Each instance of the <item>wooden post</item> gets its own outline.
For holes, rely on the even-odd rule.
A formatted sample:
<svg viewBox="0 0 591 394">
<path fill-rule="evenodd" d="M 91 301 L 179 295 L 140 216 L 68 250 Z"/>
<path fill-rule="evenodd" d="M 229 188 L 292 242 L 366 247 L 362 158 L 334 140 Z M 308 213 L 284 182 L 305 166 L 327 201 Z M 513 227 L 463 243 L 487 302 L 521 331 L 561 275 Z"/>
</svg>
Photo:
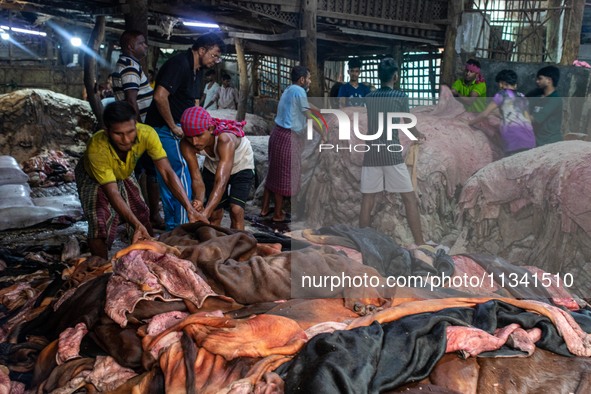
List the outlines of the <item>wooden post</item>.
<svg viewBox="0 0 591 394">
<path fill-rule="evenodd" d="M 279 100 L 282 94 L 281 77 L 281 65 L 279 56 L 277 56 L 276 61 L 276 65 L 277 85 L 277 99 Z"/>
<path fill-rule="evenodd" d="M 546 47 L 547 53 L 544 61 L 556 63 L 559 61 L 560 55 L 559 43 L 562 32 L 559 30 L 561 15 L 561 9 L 557 9 L 561 6 L 562 0 L 548 0 L 548 22 L 546 28 Z"/>
<path fill-rule="evenodd" d="M 104 43 L 105 45 L 103 56 L 106 65 L 102 65 L 100 71 L 101 69 L 100 75 L 102 75 L 105 81 L 114 71 L 111 65 L 113 57 L 113 52 L 115 47 L 115 43 L 113 41 Z"/>
<path fill-rule="evenodd" d="M 248 74 L 247 65 L 245 57 L 244 50 L 243 40 L 235 37 L 234 42 L 237 58 L 239 77 L 240 82 L 239 85 L 239 100 L 237 108 L 236 121 L 241 121 L 245 119 L 246 112 L 246 108 L 248 96 Z"/>
<path fill-rule="evenodd" d="M 565 8 L 563 38 L 563 49 L 560 64 L 565 65 L 571 65 L 578 57 L 580 46 L 580 36 L 582 28 L 583 14 L 585 6 L 585 0 L 565 0 Z"/>
<path fill-rule="evenodd" d="M 321 103 L 324 108 L 329 108 L 328 99 L 327 101 L 329 89 L 327 86 L 325 74 L 325 61 L 322 57 L 318 59 L 318 69 L 319 77 L 320 93 L 319 97 L 322 99 L 318 102 Z"/>
<path fill-rule="evenodd" d="M 91 49 L 93 53 L 84 55 L 84 83 L 87 94 L 87 100 L 89 101 L 91 108 L 97 119 L 99 127 L 103 128 L 102 117 L 102 107 L 99 96 L 95 91 L 96 76 L 96 66 L 97 62 L 95 57 L 98 52 L 100 45 L 104 38 L 105 28 L 105 16 L 97 16 L 95 24 L 87 45 Z"/>
<path fill-rule="evenodd" d="M 114 43 L 112 42 L 108 42 L 107 45 L 106 52 L 104 57 L 106 62 L 109 64 L 111 64 L 113 51 L 114 49 Z"/>
<path fill-rule="evenodd" d="M 154 71 L 154 77 L 156 76 L 157 72 L 157 66 L 160 54 L 160 48 L 154 46 L 150 46 L 149 48 L 148 55 L 148 70 L 151 70 L 150 69 Z"/>
<path fill-rule="evenodd" d="M 399 77 L 395 84 L 395 88 L 400 89 L 401 80 L 403 79 L 402 70 L 404 60 L 404 56 L 403 45 L 401 41 L 400 43 L 390 46 L 390 54 L 396 62 L 398 66 L 398 73 Z M 381 87 L 381 81 L 380 84 Z"/>
<path fill-rule="evenodd" d="M 302 29 L 306 32 L 306 36 L 302 40 L 300 59 L 302 60 L 302 64 L 309 68 L 312 81 L 309 94 L 312 97 L 321 97 L 322 95 L 320 76 L 317 59 L 317 29 L 316 25 L 317 13 L 317 0 L 302 0 L 302 11 L 301 15 Z"/>
<path fill-rule="evenodd" d="M 442 60 L 442 67 L 440 84 L 446 84 L 451 86 L 455 78 L 455 69 L 456 59 L 455 44 L 457 33 L 457 28 L 461 22 L 461 18 L 464 7 L 464 3 L 463 0 L 450 0 L 448 3 L 448 18 L 450 22 L 447 26 L 446 31 L 443 57 Z"/>
<path fill-rule="evenodd" d="M 259 55 L 253 55 L 253 59 L 251 69 L 251 73 L 252 93 L 253 97 L 258 97 L 259 95 L 259 80 L 258 75 L 259 59 Z"/>
<path fill-rule="evenodd" d="M 46 57 L 48 61 L 49 64 L 54 64 L 55 55 L 54 46 L 54 41 L 51 39 L 46 39 L 45 42 L 45 49 Z M 52 33 L 50 28 L 46 28 L 45 31 L 47 35 L 47 37 L 51 37 L 51 33 Z"/>
</svg>

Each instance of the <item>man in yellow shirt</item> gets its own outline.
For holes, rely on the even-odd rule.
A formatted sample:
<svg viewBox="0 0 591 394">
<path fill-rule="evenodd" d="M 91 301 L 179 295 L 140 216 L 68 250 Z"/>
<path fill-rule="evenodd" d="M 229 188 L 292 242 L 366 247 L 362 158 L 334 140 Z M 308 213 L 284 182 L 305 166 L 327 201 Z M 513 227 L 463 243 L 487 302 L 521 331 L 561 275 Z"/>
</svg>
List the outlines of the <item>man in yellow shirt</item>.
<svg viewBox="0 0 591 394">
<path fill-rule="evenodd" d="M 78 191 L 83 209 L 88 221 L 88 244 L 92 255 L 108 258 L 108 250 L 114 241 L 119 223 L 125 223 L 132 243 L 149 238 L 153 235 L 148 208 L 142 197 L 139 185 L 133 174 L 134 169 L 139 158 L 146 151 L 154 162 L 156 168 L 175 197 L 187 211 L 190 222 L 200 221 L 209 222 L 206 218 L 192 207 L 190 200 L 170 164 L 157 134 L 152 127 L 136 123 L 137 114 L 132 106 L 124 100 L 107 105 L 103 114 L 104 129 L 93 135 L 88 143 L 86 151 L 76 167 L 75 173 Z"/>
</svg>

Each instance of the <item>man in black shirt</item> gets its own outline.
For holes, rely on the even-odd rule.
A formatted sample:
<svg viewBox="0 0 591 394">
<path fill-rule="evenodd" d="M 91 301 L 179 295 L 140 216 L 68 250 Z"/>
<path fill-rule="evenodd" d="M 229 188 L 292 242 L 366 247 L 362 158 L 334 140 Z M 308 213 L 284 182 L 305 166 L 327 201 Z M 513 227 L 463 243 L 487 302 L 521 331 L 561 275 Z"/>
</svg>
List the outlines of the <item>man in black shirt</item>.
<svg viewBox="0 0 591 394">
<path fill-rule="evenodd" d="M 387 140 L 387 133 L 383 130 L 381 136 L 372 143 L 372 148 L 365 153 L 362 169 L 361 182 L 362 201 L 359 222 L 361 228 L 370 226 L 371 218 L 371 213 L 374 207 L 376 195 L 384 191 L 395 193 L 400 193 L 406 212 L 407 220 L 416 245 L 424 245 L 417 200 L 412 184 L 409 173 L 401 153 L 396 149 L 389 149 L 385 147 L 399 145 L 398 132 L 393 132 L 391 140 Z M 385 117 L 387 113 L 409 113 L 408 96 L 394 87 L 398 77 L 398 67 L 393 58 L 383 58 L 378 67 L 378 76 L 381 82 L 381 87 L 366 96 L 366 101 L 368 121 L 368 134 L 375 134 L 380 127 L 379 115 Z M 413 127 L 408 130 L 420 140 L 424 139 L 423 135 Z M 388 122 L 383 117 L 381 123 L 383 129 Z M 381 149 L 376 148 L 381 145 Z"/>
<path fill-rule="evenodd" d="M 563 114 L 563 102 L 556 89 L 560 78 L 560 71 L 558 67 L 550 65 L 542 68 L 538 70 L 536 78 L 537 89 L 525 95 L 530 97 L 530 112 L 532 116 L 532 122 L 536 139 L 536 145 L 540 146 L 564 140 L 561 129 Z"/>
<path fill-rule="evenodd" d="M 179 144 L 184 135 L 180 125 L 181 116 L 186 109 L 196 105 L 196 101 L 201 97 L 201 81 L 204 69 L 213 67 L 221 61 L 221 55 L 225 46 L 222 39 L 213 32 L 199 37 L 193 46 L 185 52 L 176 55 L 171 58 L 162 66 L 157 75 L 153 102 L 150 107 L 146 119 L 146 123 L 154 128 L 158 134 L 172 166 L 191 199 L 191 182 L 187 165 L 180 152 Z M 188 221 L 187 213 L 170 192 L 160 177 L 158 177 L 167 231 Z"/>
</svg>

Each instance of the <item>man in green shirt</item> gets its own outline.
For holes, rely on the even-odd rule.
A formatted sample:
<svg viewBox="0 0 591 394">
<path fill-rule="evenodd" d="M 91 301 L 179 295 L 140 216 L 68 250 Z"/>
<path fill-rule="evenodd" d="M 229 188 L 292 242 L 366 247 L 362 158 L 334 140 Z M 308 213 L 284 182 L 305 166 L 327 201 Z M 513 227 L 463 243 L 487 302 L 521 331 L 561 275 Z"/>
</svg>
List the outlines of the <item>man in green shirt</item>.
<svg viewBox="0 0 591 394">
<path fill-rule="evenodd" d="M 456 80 L 453 84 L 451 89 L 452 93 L 464 106 L 468 112 L 480 112 L 484 110 L 486 106 L 486 84 L 480 70 L 480 64 L 477 60 L 469 59 L 466 64 L 465 67 L 464 77 Z"/>
</svg>

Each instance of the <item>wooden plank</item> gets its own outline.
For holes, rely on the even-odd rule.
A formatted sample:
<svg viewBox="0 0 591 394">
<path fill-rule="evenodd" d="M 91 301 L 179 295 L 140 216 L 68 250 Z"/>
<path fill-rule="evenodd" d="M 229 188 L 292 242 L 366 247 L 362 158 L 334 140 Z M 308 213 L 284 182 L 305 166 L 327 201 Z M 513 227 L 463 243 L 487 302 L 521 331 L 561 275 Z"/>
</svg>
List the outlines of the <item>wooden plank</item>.
<svg viewBox="0 0 591 394">
<path fill-rule="evenodd" d="M 332 18 L 350 21 L 356 21 L 372 23 L 391 26 L 423 29 L 425 30 L 444 31 L 443 27 L 433 24 L 386 19 L 379 17 L 370 17 L 361 15 L 337 13 L 336 12 L 318 11 L 317 14 L 320 17 Z"/>
<path fill-rule="evenodd" d="M 276 62 L 277 82 L 277 99 L 280 99 L 282 93 L 281 78 L 281 64 L 280 59 L 281 58 L 277 57 Z"/>
<path fill-rule="evenodd" d="M 456 56 L 455 47 L 455 43 L 457 35 L 457 28 L 459 25 L 464 7 L 464 3 L 463 0 L 450 0 L 448 8 L 448 17 L 452 22 L 447 26 L 445 40 L 440 80 L 441 84 L 446 84 L 450 86 L 453 82 L 455 77 L 455 62 Z"/>
<path fill-rule="evenodd" d="M 562 13 L 561 10 L 554 10 L 547 13 L 548 17 L 546 41 L 546 57 L 545 61 L 557 62 L 559 57 L 558 55 L 559 51 L 559 37 L 561 37 L 561 33 L 559 28 L 560 24 L 560 17 Z M 560 5 L 562 0 L 548 0 L 548 6 L 555 6 Z"/>
<path fill-rule="evenodd" d="M 322 93 L 320 77 L 321 74 L 318 68 L 317 33 L 317 12 L 318 4 L 317 0 L 302 0 L 302 11 L 300 15 L 302 28 L 307 32 L 306 36 L 302 40 L 300 59 L 302 60 L 304 65 L 310 70 L 311 78 L 312 82 L 310 88 L 310 97 L 320 97 Z"/>
<path fill-rule="evenodd" d="M 253 84 L 252 95 L 255 97 L 259 96 L 259 79 L 258 75 L 259 61 L 259 57 L 258 55 L 254 55 L 252 59 L 251 76 L 251 80 Z"/>
<path fill-rule="evenodd" d="M 248 92 L 248 73 L 246 60 L 245 58 L 244 47 L 242 39 L 235 39 L 234 42 L 236 53 L 237 62 L 239 74 L 239 101 L 237 106 L 236 121 L 242 121 L 245 119 L 246 111 L 247 100 L 249 95 Z"/>
<path fill-rule="evenodd" d="M 293 59 L 298 57 L 300 55 L 291 47 L 287 48 L 287 47 L 272 46 L 261 44 L 251 41 L 247 41 L 245 44 L 245 51 L 248 53 L 256 53 L 264 55 L 280 57 Z"/>
<path fill-rule="evenodd" d="M 229 36 L 235 38 L 254 40 L 265 41 L 279 41 L 296 39 L 306 37 L 306 30 L 291 30 L 285 33 L 275 34 L 266 34 L 248 33 L 238 32 L 232 31 L 228 33 Z"/>
<path fill-rule="evenodd" d="M 350 28 L 338 27 L 338 30 L 346 34 L 357 35 L 361 36 L 387 39 L 391 39 L 403 41 L 416 42 L 429 44 L 434 45 L 441 45 L 442 43 L 436 40 L 407 36 L 385 33 L 376 32 L 364 30 L 359 30 Z"/>
<path fill-rule="evenodd" d="M 560 64 L 565 65 L 571 65 L 578 57 L 580 45 L 580 35 L 582 28 L 583 16 L 585 5 L 585 0 L 566 0 L 564 5 L 568 8 L 564 16 L 564 21 L 563 40 L 564 44 Z"/>
<path fill-rule="evenodd" d="M 92 52 L 84 54 L 84 74 L 83 79 L 90 105 L 93 112 L 98 122 L 98 127 L 103 128 L 102 115 L 102 107 L 100 99 L 97 94 L 93 94 L 95 85 L 97 80 L 96 75 L 97 61 L 93 53 L 98 53 L 99 47 L 104 38 L 105 30 L 105 16 L 98 16 L 87 45 Z"/>
<path fill-rule="evenodd" d="M 189 7 L 188 5 L 177 5 L 173 11 L 177 14 L 183 15 L 183 18 L 209 22 L 210 21 L 219 24 L 231 26 L 235 26 L 239 28 L 244 28 L 244 16 L 237 15 L 236 17 L 219 15 L 212 12 L 197 10 L 193 7 Z M 163 14 L 170 14 L 170 4 L 165 3 L 150 4 L 150 11 Z M 270 24 L 265 24 L 258 22 L 253 18 L 249 18 L 249 28 L 258 29 L 271 32 Z"/>
</svg>

